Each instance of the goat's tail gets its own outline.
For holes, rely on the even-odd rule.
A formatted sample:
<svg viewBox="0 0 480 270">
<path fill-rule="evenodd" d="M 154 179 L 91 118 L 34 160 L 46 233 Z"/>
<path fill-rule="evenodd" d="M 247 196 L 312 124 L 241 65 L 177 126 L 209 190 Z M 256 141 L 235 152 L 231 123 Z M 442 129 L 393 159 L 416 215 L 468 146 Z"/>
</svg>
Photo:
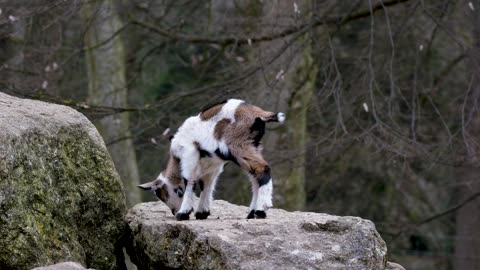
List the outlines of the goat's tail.
<svg viewBox="0 0 480 270">
<path fill-rule="evenodd" d="M 262 117 L 262 120 L 265 122 L 278 122 L 282 123 L 284 122 L 286 117 L 284 113 L 280 112 L 276 113 L 270 113 L 268 116 Z"/>
</svg>

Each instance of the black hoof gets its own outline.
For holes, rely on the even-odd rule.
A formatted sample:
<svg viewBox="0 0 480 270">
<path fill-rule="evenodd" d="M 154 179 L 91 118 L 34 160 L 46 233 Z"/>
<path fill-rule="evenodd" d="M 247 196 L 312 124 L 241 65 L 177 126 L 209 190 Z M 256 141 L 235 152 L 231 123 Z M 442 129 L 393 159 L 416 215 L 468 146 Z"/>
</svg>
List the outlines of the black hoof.
<svg viewBox="0 0 480 270">
<path fill-rule="evenodd" d="M 187 220 L 189 220 L 189 213 L 177 213 L 175 216 L 178 221 Z"/>
<path fill-rule="evenodd" d="M 248 215 L 247 218 L 248 219 L 265 219 L 266 217 L 266 213 L 265 211 L 255 210 L 251 210 Z"/>
<path fill-rule="evenodd" d="M 185 220 L 189 220 L 189 216 L 192 211 L 193 213 L 193 209 L 192 208 L 189 212 L 185 213 L 178 213 L 175 215 L 177 220 L 180 221 Z"/>
<path fill-rule="evenodd" d="M 204 212 L 199 212 L 195 213 L 195 216 L 197 220 L 202 220 L 207 219 L 207 218 L 210 214 L 210 212 L 208 211 Z"/>
<path fill-rule="evenodd" d="M 266 213 L 267 212 L 263 211 L 256 210 L 255 213 L 255 218 L 260 219 L 265 219 L 266 217 Z"/>
</svg>

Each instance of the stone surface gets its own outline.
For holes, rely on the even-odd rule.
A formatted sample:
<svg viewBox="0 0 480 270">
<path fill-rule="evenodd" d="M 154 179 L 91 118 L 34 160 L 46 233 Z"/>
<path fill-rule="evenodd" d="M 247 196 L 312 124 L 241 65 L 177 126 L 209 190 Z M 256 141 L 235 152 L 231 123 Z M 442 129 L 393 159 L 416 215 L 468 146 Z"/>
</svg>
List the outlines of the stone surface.
<svg viewBox="0 0 480 270">
<path fill-rule="evenodd" d="M 34 267 L 65 261 L 76 261 L 87 267 L 99 269 L 111 269 L 116 267 L 115 246 L 124 231 L 123 216 L 125 212 L 125 198 L 118 175 L 102 140 L 95 128 L 84 116 L 71 108 L 42 102 L 15 98 L 0 92 L 0 269 L 30 269 Z"/>
<path fill-rule="evenodd" d="M 372 222 L 356 217 L 341 217 L 322 214 L 302 212 L 289 212 L 278 209 L 269 209 L 267 219 L 245 220 L 248 211 L 246 207 L 234 205 L 224 201 L 216 200 L 213 204 L 212 215 L 206 220 L 177 221 L 166 206 L 160 202 L 138 204 L 127 212 L 126 219 L 130 232 L 127 250 L 133 262 L 141 269 L 166 269 L 170 268 L 193 269 L 345 269 L 386 269 L 386 246 Z"/>
<path fill-rule="evenodd" d="M 64 263 L 60 263 L 48 266 L 42 267 L 38 267 L 31 270 L 87 270 L 81 264 L 74 262 L 62 262 Z M 94 269 L 90 269 L 88 270 L 92 270 Z"/>
<path fill-rule="evenodd" d="M 386 270 L 404 270 L 406 269 L 402 266 L 396 263 L 391 262 L 387 262 Z"/>
</svg>

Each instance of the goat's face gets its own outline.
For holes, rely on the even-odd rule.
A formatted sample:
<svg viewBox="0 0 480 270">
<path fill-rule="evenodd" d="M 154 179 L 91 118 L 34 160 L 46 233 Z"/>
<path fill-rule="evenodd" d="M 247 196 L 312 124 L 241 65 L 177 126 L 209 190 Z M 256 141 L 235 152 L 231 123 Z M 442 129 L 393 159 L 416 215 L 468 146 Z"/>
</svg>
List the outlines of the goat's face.
<svg viewBox="0 0 480 270">
<path fill-rule="evenodd" d="M 172 187 L 170 183 L 164 179 L 159 178 L 159 179 L 144 184 L 138 185 L 139 188 L 152 191 L 156 196 L 170 208 L 173 215 L 180 209 L 182 203 L 183 191 L 182 187 L 178 187 L 176 188 Z"/>
</svg>

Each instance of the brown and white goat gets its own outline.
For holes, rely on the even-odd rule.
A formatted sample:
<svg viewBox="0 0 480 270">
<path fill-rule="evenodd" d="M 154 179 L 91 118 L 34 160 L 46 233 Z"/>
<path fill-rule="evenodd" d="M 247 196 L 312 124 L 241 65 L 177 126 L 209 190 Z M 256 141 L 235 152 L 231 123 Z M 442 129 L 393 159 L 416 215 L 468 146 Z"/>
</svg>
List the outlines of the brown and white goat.
<svg viewBox="0 0 480 270">
<path fill-rule="evenodd" d="M 249 174 L 252 185 L 252 200 L 247 218 L 265 218 L 267 209 L 272 207 L 272 183 L 270 166 L 262 157 L 260 141 L 264 135 L 266 122 L 284 122 L 285 114 L 269 112 L 238 99 L 230 99 L 226 101 L 210 106 L 197 115 L 189 118 L 183 123 L 171 140 L 170 157 L 166 168 L 154 181 L 140 185 L 140 188 L 153 191 L 159 199 L 166 203 L 178 220 L 187 220 L 193 210 L 195 185 L 198 183 L 201 191 L 200 198 L 195 215 L 197 219 L 206 219 L 210 214 L 210 207 L 216 182 L 226 162 L 231 161 L 238 165 Z"/>
</svg>

